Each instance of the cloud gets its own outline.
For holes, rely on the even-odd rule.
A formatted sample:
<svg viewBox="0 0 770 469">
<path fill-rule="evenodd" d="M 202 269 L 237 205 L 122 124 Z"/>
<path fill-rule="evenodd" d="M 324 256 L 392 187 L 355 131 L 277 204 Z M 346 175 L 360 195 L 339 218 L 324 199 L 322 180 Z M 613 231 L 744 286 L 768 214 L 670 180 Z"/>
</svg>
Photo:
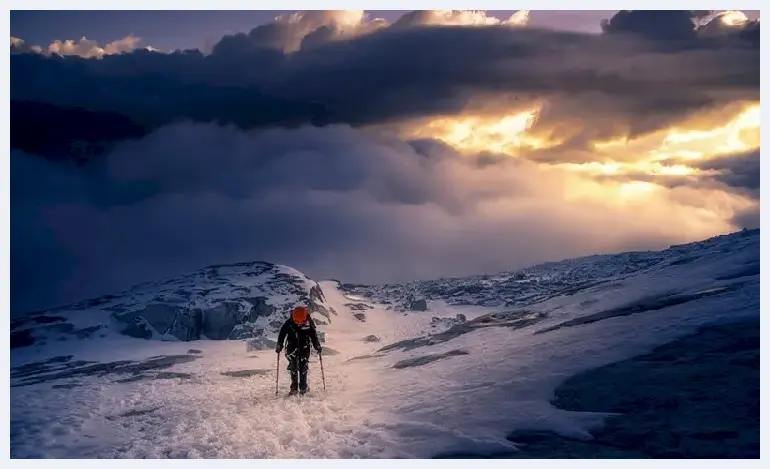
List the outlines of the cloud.
<svg viewBox="0 0 770 469">
<path fill-rule="evenodd" d="M 693 165 L 699 169 L 715 171 L 714 179 L 731 187 L 750 191 L 759 200 L 760 178 L 760 152 L 758 148 L 757 150 L 742 154 L 736 155 L 729 155 L 717 158 L 696 162 Z"/>
<path fill-rule="evenodd" d="M 285 53 L 295 52 L 305 47 L 309 47 L 331 41 L 354 37 L 375 31 L 388 25 L 387 21 L 379 18 L 369 19 L 368 15 L 362 10 L 340 10 L 336 11 L 316 11 L 300 12 L 279 16 L 272 22 L 257 26 L 248 33 L 241 33 L 223 38 L 214 47 L 212 53 L 225 54 L 231 49 L 235 49 L 236 55 L 242 48 L 269 49 L 281 51 Z"/>
<path fill-rule="evenodd" d="M 11 53 L 36 53 L 44 55 L 76 56 L 83 58 L 100 58 L 106 55 L 120 54 L 137 50 L 142 39 L 133 35 L 129 35 L 125 37 L 108 43 L 102 47 L 97 42 L 83 37 L 77 41 L 71 40 L 55 40 L 45 47 L 34 45 L 27 45 L 23 39 L 11 36 Z M 147 46 L 146 50 L 155 50 Z"/>
<path fill-rule="evenodd" d="M 250 132 L 207 124 L 179 124 L 159 129 L 143 139 L 122 142 L 95 164 L 77 167 L 16 152 L 11 153 L 11 239 L 12 311 L 17 312 L 120 289 L 145 280 L 169 276 L 210 264 L 258 259 L 290 264 L 317 278 L 334 277 L 350 281 L 374 282 L 498 271 L 590 252 L 659 247 L 728 230 L 733 212 L 725 212 L 724 193 L 710 213 L 709 203 L 718 193 L 706 190 L 692 192 L 702 210 L 692 211 L 689 202 L 672 202 L 663 190 L 640 197 L 621 184 L 607 185 L 564 171 L 510 158 L 466 158 L 442 143 L 428 140 L 407 142 L 342 125 L 323 128 L 308 127 Z"/>
<path fill-rule="evenodd" d="M 742 11 L 732 10 L 713 12 L 706 10 L 621 10 L 608 20 L 602 21 L 602 29 L 605 34 L 630 34 L 658 41 L 673 41 L 672 47 L 681 47 L 680 41 L 688 42 L 694 39 L 723 39 L 731 37 L 749 41 L 757 48 L 759 44 L 752 35 L 759 35 L 759 21 L 750 21 Z"/>
<path fill-rule="evenodd" d="M 657 40 L 690 40 L 695 38 L 697 21 L 707 16 L 710 11 L 680 10 L 621 10 L 608 20 L 602 21 L 602 30 L 607 34 L 615 34 L 619 33 L 640 35 L 646 38 Z"/>
<path fill-rule="evenodd" d="M 417 12 L 403 16 L 405 27 L 386 26 L 375 20 L 368 21 L 360 12 L 318 12 L 280 18 L 244 34 L 224 37 L 208 56 L 196 50 L 162 54 L 139 49 L 130 54 L 107 55 L 95 62 L 72 56 L 55 59 L 42 56 L 13 55 L 11 69 L 12 98 L 119 113 L 152 129 L 180 119 L 232 123 L 245 128 L 341 123 L 358 126 L 390 124 L 412 119 L 494 111 L 497 106 L 543 105 L 534 132 L 560 139 L 574 147 L 625 135 L 631 137 L 658 130 L 696 113 L 737 100 L 759 101 L 759 52 L 750 41 L 731 36 L 717 41 L 694 38 L 672 50 L 644 37 L 571 33 L 526 27 L 425 25 L 444 14 Z M 447 17 L 456 23 L 471 23 L 487 16 L 458 12 Z"/>
<path fill-rule="evenodd" d="M 450 26 L 486 26 L 499 25 L 522 26 L 528 24 L 529 20 L 529 10 L 519 10 L 506 19 L 502 20 L 493 16 L 487 15 L 486 11 L 480 10 L 421 10 L 406 13 L 393 24 L 394 27 L 435 25 Z"/>
<path fill-rule="evenodd" d="M 405 14 L 392 24 L 381 18 L 372 18 L 362 10 L 333 10 L 331 11 L 313 11 L 299 12 L 277 16 L 272 22 L 255 27 L 249 32 L 223 37 L 212 49 L 212 53 L 224 54 L 237 53 L 244 49 L 267 49 L 290 53 L 312 48 L 329 42 L 350 39 L 392 27 L 399 28 L 425 26 L 437 26 L 510 25 L 514 26 L 525 25 L 528 21 L 528 10 L 520 10 L 504 20 L 487 15 L 485 11 L 463 10 L 440 10 L 416 11 Z"/>
</svg>

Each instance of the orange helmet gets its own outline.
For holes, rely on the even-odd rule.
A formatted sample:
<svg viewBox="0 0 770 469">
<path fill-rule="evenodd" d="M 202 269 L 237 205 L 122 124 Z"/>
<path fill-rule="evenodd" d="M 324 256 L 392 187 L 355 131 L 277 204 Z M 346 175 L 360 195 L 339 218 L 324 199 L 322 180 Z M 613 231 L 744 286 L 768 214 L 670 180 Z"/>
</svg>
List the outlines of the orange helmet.
<svg viewBox="0 0 770 469">
<path fill-rule="evenodd" d="M 308 311 L 307 307 L 301 306 L 297 306 L 292 310 L 291 317 L 294 323 L 298 325 L 303 324 L 307 320 L 308 316 Z"/>
</svg>

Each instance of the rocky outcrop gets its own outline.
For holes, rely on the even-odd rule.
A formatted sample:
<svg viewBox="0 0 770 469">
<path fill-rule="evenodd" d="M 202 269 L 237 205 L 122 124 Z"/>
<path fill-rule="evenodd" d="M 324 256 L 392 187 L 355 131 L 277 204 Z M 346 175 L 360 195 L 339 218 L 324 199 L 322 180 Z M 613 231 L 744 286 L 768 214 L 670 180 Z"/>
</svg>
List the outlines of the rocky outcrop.
<svg viewBox="0 0 770 469">
<path fill-rule="evenodd" d="M 262 350 L 270 350 L 275 349 L 277 344 L 275 341 L 268 339 L 264 337 L 259 337 L 246 340 L 246 346 L 247 352 L 257 351 Z"/>
<path fill-rule="evenodd" d="M 427 311 L 428 307 L 427 305 L 427 301 L 424 299 L 418 299 L 410 302 L 409 309 L 412 311 Z"/>
<path fill-rule="evenodd" d="M 103 329 L 109 329 L 127 336 L 144 339 L 189 341 L 201 339 L 224 340 L 242 340 L 276 335 L 294 305 L 309 304 L 313 316 L 319 319 L 319 325 L 329 324 L 336 313 L 326 302 L 325 294 L 319 285 L 299 272 L 288 267 L 262 262 L 247 262 L 236 264 L 211 266 L 177 278 L 138 285 L 124 292 L 82 301 L 65 307 L 31 313 L 15 318 L 11 322 L 11 348 L 43 343 L 47 340 L 67 340 L 71 336 L 75 339 L 107 334 Z M 93 325 L 77 330 L 68 320 L 70 314 L 82 316 L 82 311 L 88 311 L 88 317 L 96 318 Z"/>
<path fill-rule="evenodd" d="M 182 341 L 196 340 L 201 338 L 203 322 L 203 312 L 199 309 L 191 309 L 160 303 L 147 305 L 144 309 L 117 314 L 113 314 L 113 318 L 123 327 L 119 331 L 125 335 L 138 338 L 151 339 L 156 335 L 160 337 L 170 336 Z"/>
<path fill-rule="evenodd" d="M 244 321 L 243 313 L 241 311 L 241 304 L 233 302 L 225 302 L 215 307 L 204 311 L 202 332 L 205 337 L 215 340 L 223 340 L 229 338 L 235 326 Z"/>
<path fill-rule="evenodd" d="M 467 322 L 466 316 L 462 314 L 458 314 L 454 317 L 432 317 L 429 324 L 429 328 L 432 333 L 445 331 L 453 327 Z"/>
</svg>

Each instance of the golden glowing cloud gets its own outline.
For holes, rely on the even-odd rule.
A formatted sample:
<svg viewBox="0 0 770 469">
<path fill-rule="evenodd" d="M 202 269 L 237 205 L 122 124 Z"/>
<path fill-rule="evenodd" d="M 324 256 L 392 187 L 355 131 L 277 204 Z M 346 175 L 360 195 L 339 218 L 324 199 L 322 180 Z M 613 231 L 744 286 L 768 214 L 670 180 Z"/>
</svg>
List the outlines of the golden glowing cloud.
<svg viewBox="0 0 770 469">
<path fill-rule="evenodd" d="M 558 152 L 549 163 L 529 162 L 544 169 L 549 168 L 564 175 L 557 194 L 565 201 L 596 204 L 648 212 L 658 206 L 673 203 L 671 197 L 695 199 L 708 196 L 708 208 L 698 207 L 700 224 L 692 229 L 702 229 L 710 223 L 727 223 L 734 214 L 755 204 L 750 198 L 718 189 L 694 189 L 679 185 L 666 186 L 655 183 L 654 179 L 713 176 L 717 171 L 697 168 L 693 162 L 760 148 L 760 103 L 737 103 L 722 109 L 704 113 L 666 129 L 636 138 L 621 137 L 610 141 L 593 142 L 589 157 L 594 161 L 583 163 L 558 162 Z M 533 134 L 532 129 L 539 115 L 540 107 L 504 114 L 445 117 L 422 122 L 402 130 L 402 136 L 409 138 L 435 138 L 470 156 L 486 151 L 504 154 L 526 159 L 527 153 L 534 150 L 561 151 L 558 141 L 549 141 Z M 688 202 L 681 207 L 691 207 Z"/>
<path fill-rule="evenodd" d="M 689 161 L 706 160 L 723 155 L 749 151 L 760 147 L 760 104 L 752 104 L 744 107 L 720 125 L 705 126 L 701 124 L 696 126 L 694 122 L 682 124 L 672 128 L 633 140 L 625 138 L 602 142 L 593 142 L 593 149 L 598 159 L 604 162 L 569 166 L 570 169 L 590 174 L 608 174 L 639 173 L 662 176 L 677 176 L 706 174 L 706 172 L 688 166 Z"/>
<path fill-rule="evenodd" d="M 748 17 L 742 12 L 737 10 L 731 10 L 724 12 L 719 16 L 719 20 L 724 24 L 731 27 L 740 26 L 744 24 L 749 21 Z"/>
<path fill-rule="evenodd" d="M 440 140 L 465 153 L 491 152 L 508 154 L 516 157 L 522 150 L 545 148 L 554 145 L 558 142 L 548 142 L 538 137 L 528 134 L 528 130 L 533 126 L 539 113 L 539 108 L 505 115 L 485 116 L 471 116 L 434 119 L 424 124 L 411 127 L 402 132 L 402 137 L 413 138 L 432 138 Z"/>
</svg>

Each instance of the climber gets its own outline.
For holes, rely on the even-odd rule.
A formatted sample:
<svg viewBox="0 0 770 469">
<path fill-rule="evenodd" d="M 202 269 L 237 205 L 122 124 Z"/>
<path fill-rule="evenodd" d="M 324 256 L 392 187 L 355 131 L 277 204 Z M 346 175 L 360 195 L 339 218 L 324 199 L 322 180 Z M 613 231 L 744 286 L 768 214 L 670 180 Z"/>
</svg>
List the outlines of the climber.
<svg viewBox="0 0 770 469">
<path fill-rule="evenodd" d="M 290 395 L 300 394 L 304 394 L 309 390 L 307 382 L 308 363 L 311 343 L 320 356 L 322 349 L 318 337 L 315 324 L 308 312 L 308 308 L 304 306 L 296 306 L 292 311 L 289 319 L 284 323 L 279 332 L 276 353 L 280 355 L 286 340 L 286 356 L 289 363 L 288 368 L 291 378 Z"/>
</svg>

